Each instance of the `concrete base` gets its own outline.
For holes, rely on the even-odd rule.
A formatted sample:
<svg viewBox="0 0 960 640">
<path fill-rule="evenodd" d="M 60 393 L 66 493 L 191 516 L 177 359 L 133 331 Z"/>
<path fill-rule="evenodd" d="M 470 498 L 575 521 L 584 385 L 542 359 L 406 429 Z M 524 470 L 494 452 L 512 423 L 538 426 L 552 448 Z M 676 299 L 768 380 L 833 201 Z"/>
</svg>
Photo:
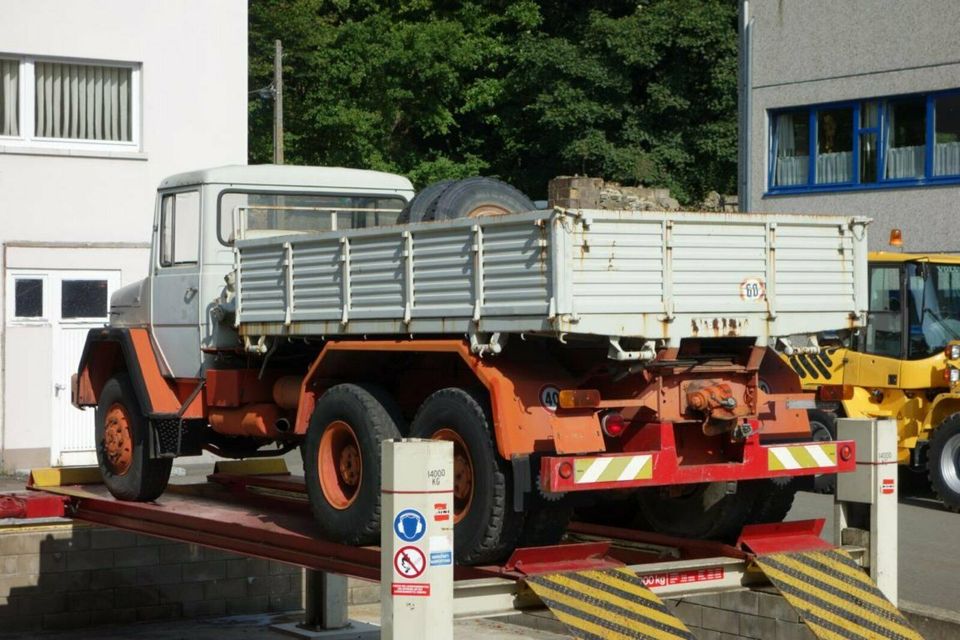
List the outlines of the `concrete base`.
<svg viewBox="0 0 960 640">
<path fill-rule="evenodd" d="M 380 640 L 380 627 L 369 623 L 350 620 L 346 628 L 327 630 L 312 630 L 304 627 L 299 623 L 290 623 L 271 625 L 272 630 L 297 638 L 323 640 Z"/>
</svg>

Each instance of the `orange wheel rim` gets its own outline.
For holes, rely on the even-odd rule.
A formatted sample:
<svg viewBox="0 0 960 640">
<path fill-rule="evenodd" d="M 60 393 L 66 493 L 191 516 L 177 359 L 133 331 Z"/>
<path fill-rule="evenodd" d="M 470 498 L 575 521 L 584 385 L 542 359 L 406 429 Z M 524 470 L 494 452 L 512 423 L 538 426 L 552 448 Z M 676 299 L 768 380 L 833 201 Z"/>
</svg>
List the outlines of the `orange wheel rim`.
<svg viewBox="0 0 960 640">
<path fill-rule="evenodd" d="M 454 446 L 454 480 L 453 484 L 454 504 L 454 523 L 459 523 L 468 513 L 471 506 L 474 492 L 474 470 L 468 448 L 460 435 L 454 430 L 444 427 L 433 434 L 432 439 L 452 442 Z"/>
<path fill-rule="evenodd" d="M 353 504 L 357 497 L 362 481 L 362 460 L 358 440 L 351 426 L 346 422 L 338 420 L 329 424 L 322 435 L 318 455 L 318 471 L 320 487 L 327 502 L 336 509 L 343 510 Z"/>
<path fill-rule="evenodd" d="M 102 444 L 107 464 L 113 474 L 117 476 L 123 476 L 127 474 L 133 462 L 133 441 L 131 421 L 126 409 L 122 404 L 115 403 L 108 409 L 105 419 L 105 426 Z"/>
<path fill-rule="evenodd" d="M 506 215 L 511 212 L 507 209 L 498 205 L 486 204 L 478 207 L 469 212 L 466 217 L 471 218 Z"/>
</svg>

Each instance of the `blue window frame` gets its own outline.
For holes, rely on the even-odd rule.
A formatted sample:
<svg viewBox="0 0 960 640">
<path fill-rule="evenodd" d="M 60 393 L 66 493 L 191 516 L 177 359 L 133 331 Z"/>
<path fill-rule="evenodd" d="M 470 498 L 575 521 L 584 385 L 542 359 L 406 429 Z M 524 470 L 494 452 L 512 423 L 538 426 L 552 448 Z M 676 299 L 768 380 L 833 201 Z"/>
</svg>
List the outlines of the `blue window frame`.
<svg viewBox="0 0 960 640">
<path fill-rule="evenodd" d="M 769 165 L 767 195 L 772 195 L 960 183 L 960 90 L 830 103 L 770 111 Z"/>
</svg>

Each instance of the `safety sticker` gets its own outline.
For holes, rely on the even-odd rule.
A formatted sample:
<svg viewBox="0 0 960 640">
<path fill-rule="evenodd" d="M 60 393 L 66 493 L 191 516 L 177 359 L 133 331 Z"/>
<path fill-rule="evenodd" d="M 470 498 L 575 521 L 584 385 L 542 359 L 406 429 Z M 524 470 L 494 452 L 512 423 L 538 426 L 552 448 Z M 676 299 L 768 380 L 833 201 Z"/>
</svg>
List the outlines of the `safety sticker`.
<svg viewBox="0 0 960 640">
<path fill-rule="evenodd" d="M 893 494 L 895 489 L 895 481 L 891 478 L 883 479 L 881 483 L 881 493 L 886 495 Z"/>
<path fill-rule="evenodd" d="M 391 595 L 396 596 L 422 596 L 426 597 L 430 596 L 430 584 L 426 583 L 398 583 L 394 582 L 391 586 Z"/>
<path fill-rule="evenodd" d="M 749 301 L 762 301 L 765 296 L 765 286 L 763 280 L 758 278 L 748 278 L 740 283 L 740 296 L 742 300 Z"/>
<path fill-rule="evenodd" d="M 447 502 L 441 503 L 434 503 L 434 521 L 438 522 L 447 521 L 450 519 L 450 510 Z"/>
<path fill-rule="evenodd" d="M 812 468 L 825 468 L 837 466 L 837 448 L 835 443 L 826 443 L 822 444 L 812 444 L 768 447 L 768 469 L 776 471 Z"/>
<path fill-rule="evenodd" d="M 541 388 L 539 397 L 541 406 L 548 411 L 555 412 L 559 405 L 559 390 L 556 386 L 548 385 Z"/>
<path fill-rule="evenodd" d="M 439 552 L 430 552 L 430 566 L 437 566 L 452 565 L 452 552 L 448 551 L 443 551 Z"/>
<path fill-rule="evenodd" d="M 641 575 L 642 583 L 649 588 L 656 588 L 682 584 L 688 584 L 709 581 L 722 580 L 725 574 L 723 566 L 700 569 L 656 573 Z"/>
<path fill-rule="evenodd" d="M 695 640 L 695 636 L 645 585 L 639 576 L 627 569 L 613 569 L 547 574 L 528 577 L 525 582 L 543 602 L 571 631 L 574 636 L 581 638 L 648 638 L 660 640 Z"/>
<path fill-rule="evenodd" d="M 422 538 L 426 531 L 426 520 L 420 512 L 414 509 L 405 509 L 399 512 L 394 521 L 394 530 L 397 536 L 402 540 L 406 542 L 415 542 Z"/>
<path fill-rule="evenodd" d="M 399 549 L 395 555 L 394 562 L 395 571 L 402 577 L 410 579 L 416 578 L 423 574 L 426 566 L 426 558 L 422 550 L 413 546 L 406 546 Z"/>
<path fill-rule="evenodd" d="M 860 566 L 843 550 L 832 550 L 797 553 L 781 553 L 757 556 L 756 562 L 773 584 L 797 612 L 813 634 L 819 639 L 846 638 L 890 638 L 900 640 L 921 640 L 920 636 L 893 604 L 886 598 Z"/>
<path fill-rule="evenodd" d="M 632 455 L 577 458 L 574 464 L 574 483 L 579 484 L 586 484 L 606 482 L 621 482 L 652 478 L 653 474 L 652 456 L 648 454 Z"/>
</svg>

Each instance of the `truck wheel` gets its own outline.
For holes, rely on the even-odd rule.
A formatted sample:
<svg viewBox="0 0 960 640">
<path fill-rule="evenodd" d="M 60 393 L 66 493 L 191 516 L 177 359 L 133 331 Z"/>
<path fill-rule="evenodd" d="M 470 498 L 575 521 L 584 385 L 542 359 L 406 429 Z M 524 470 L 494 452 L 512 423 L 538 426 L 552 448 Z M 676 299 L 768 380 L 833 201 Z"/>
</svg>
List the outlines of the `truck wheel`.
<svg viewBox="0 0 960 640">
<path fill-rule="evenodd" d="M 748 517 L 748 524 L 771 523 L 782 522 L 792 507 L 796 493 L 799 489 L 799 485 L 790 478 L 779 478 L 777 479 L 750 481 L 758 484 L 757 497 Z"/>
<path fill-rule="evenodd" d="M 529 198 L 517 189 L 501 181 L 492 178 L 474 177 L 461 180 L 448 187 L 435 202 L 425 219 L 434 220 L 448 220 L 522 212 L 535 210 L 536 206 Z"/>
<path fill-rule="evenodd" d="M 500 561 L 512 551 L 520 533 L 523 517 L 511 507 L 512 478 L 510 469 L 497 452 L 492 435 L 492 421 L 486 399 L 479 394 L 472 394 L 460 388 L 445 388 L 430 395 L 419 409 L 411 425 L 411 437 L 417 437 L 452 441 L 454 446 L 454 549 L 457 562 L 464 564 L 480 564 Z"/>
<path fill-rule="evenodd" d="M 949 510 L 960 513 L 960 413 L 954 413 L 937 427 L 930 438 L 927 459 L 928 475 L 930 483 L 936 495 Z"/>
<path fill-rule="evenodd" d="M 431 184 L 415 195 L 415 196 L 404 208 L 398 216 L 397 224 L 422 222 L 426 220 L 425 216 L 435 202 L 455 181 L 453 180 L 443 180 Z"/>
<path fill-rule="evenodd" d="M 808 418 L 811 430 L 811 441 L 816 442 L 827 442 L 836 440 L 837 429 L 835 415 L 819 410 L 808 410 Z M 813 483 L 815 493 L 834 494 L 836 487 L 836 474 L 821 474 L 814 477 Z"/>
<path fill-rule="evenodd" d="M 655 532 L 682 537 L 713 539 L 732 542 L 748 521 L 758 493 L 758 484 L 747 482 L 738 483 L 736 492 L 731 494 L 726 493 L 726 482 L 717 482 L 681 486 L 679 495 L 672 492 L 677 488 L 656 488 L 644 489 L 637 492 L 641 524 Z"/>
<path fill-rule="evenodd" d="M 317 523 L 325 538 L 334 542 L 353 545 L 375 544 L 379 541 L 381 472 L 381 442 L 386 439 L 399 438 L 400 432 L 394 420 L 372 390 L 358 384 L 340 384 L 329 389 L 318 400 L 310 421 L 304 445 L 304 472 L 308 497 Z"/>
<path fill-rule="evenodd" d="M 97 461 L 105 484 L 112 495 L 118 499 L 132 501 L 152 501 L 159 497 L 167 486 L 172 466 L 172 458 L 155 459 L 150 457 L 149 442 L 149 422 L 142 414 L 133 388 L 126 374 L 119 374 L 107 381 L 101 392 L 95 416 L 95 434 Z"/>
<path fill-rule="evenodd" d="M 534 505 L 527 511 L 519 541 L 518 547 L 547 546 L 558 544 L 562 540 L 573 514 L 573 508 L 565 500 L 557 503 L 546 503 Z"/>
</svg>

